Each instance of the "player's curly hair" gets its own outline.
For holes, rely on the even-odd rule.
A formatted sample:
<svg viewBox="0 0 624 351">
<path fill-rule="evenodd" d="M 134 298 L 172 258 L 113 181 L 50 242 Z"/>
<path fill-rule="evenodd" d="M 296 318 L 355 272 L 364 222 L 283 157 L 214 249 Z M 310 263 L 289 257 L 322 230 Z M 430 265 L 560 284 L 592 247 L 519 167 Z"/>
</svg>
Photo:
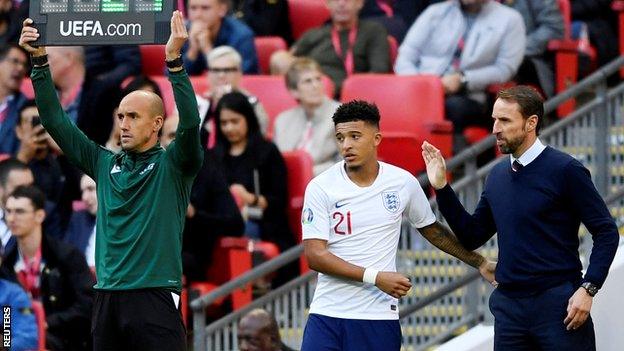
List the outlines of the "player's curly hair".
<svg viewBox="0 0 624 351">
<path fill-rule="evenodd" d="M 353 100 L 339 106 L 333 116 L 333 121 L 335 125 L 346 122 L 363 121 L 379 128 L 380 115 L 378 107 L 374 103 L 370 103 L 362 100 Z"/>
</svg>

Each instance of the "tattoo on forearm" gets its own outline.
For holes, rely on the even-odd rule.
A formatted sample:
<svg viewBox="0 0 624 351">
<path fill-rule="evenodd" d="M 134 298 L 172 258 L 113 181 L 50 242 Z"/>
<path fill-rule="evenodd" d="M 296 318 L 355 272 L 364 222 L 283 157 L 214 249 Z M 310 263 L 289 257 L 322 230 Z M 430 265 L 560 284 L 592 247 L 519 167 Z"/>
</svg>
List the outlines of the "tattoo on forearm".
<svg viewBox="0 0 624 351">
<path fill-rule="evenodd" d="M 457 258 L 473 267 L 478 268 L 485 259 L 484 257 L 477 253 L 467 250 L 447 227 L 446 227 L 437 221 L 430 225 L 419 229 L 420 233 L 432 244 L 443 251 Z"/>
</svg>

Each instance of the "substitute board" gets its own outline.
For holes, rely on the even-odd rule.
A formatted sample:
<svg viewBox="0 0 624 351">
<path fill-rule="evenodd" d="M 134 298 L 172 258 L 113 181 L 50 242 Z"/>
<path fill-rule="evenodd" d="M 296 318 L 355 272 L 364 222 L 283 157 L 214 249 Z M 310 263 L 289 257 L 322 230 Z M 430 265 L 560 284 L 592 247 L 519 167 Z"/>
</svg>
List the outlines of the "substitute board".
<svg viewBox="0 0 624 351">
<path fill-rule="evenodd" d="M 30 0 L 29 16 L 34 20 L 33 26 L 37 28 L 41 36 L 35 45 L 107 45 L 138 44 L 165 44 L 170 34 L 170 19 L 175 7 L 175 0 Z"/>
</svg>

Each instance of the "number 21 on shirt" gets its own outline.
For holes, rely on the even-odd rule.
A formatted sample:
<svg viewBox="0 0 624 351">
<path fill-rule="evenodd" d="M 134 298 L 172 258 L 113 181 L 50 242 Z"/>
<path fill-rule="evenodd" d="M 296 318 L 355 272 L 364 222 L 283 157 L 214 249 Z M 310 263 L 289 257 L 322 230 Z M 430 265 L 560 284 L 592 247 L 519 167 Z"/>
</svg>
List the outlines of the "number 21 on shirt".
<svg viewBox="0 0 624 351">
<path fill-rule="evenodd" d="M 336 212 L 332 213 L 332 220 L 337 221 L 333 228 L 336 235 L 348 235 L 352 234 L 351 216 L 351 212 L 347 210 L 346 214 L 342 212 Z"/>
</svg>

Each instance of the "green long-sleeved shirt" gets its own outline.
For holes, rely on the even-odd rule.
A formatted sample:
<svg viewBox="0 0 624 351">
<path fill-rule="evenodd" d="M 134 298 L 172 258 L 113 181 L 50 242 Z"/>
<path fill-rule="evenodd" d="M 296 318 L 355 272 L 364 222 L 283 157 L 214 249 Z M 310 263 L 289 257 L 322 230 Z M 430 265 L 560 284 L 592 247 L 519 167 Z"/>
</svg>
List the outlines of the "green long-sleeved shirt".
<svg viewBox="0 0 624 351">
<path fill-rule="evenodd" d="M 62 109 L 52 82 L 49 68 L 34 68 L 31 75 L 42 124 L 67 156 L 69 160 L 94 179 L 97 185 L 98 208 L 96 226 L 96 268 L 97 280 L 96 289 L 107 290 L 123 290 L 158 287 L 180 291 L 182 274 L 181 255 L 181 237 L 193 179 L 202 165 L 202 153 L 199 138 L 199 117 L 194 93 L 188 77 L 184 71 L 169 74 L 180 119 L 175 141 L 165 150 L 158 144 L 143 153 L 121 152 L 116 154 L 88 139 L 70 120 Z"/>
</svg>

